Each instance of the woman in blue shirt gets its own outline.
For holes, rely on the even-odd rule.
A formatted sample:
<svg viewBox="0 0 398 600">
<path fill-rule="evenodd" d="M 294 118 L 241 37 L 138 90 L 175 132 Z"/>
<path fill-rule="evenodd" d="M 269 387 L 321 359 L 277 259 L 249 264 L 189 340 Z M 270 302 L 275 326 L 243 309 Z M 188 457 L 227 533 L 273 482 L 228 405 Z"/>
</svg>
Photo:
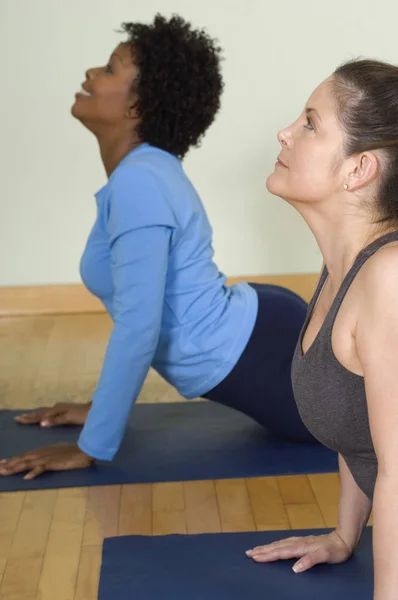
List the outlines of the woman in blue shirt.
<svg viewBox="0 0 398 600">
<path fill-rule="evenodd" d="M 27 470 L 27 478 L 35 477 L 44 471 L 85 467 L 94 459 L 112 460 L 121 443 L 131 409 L 152 366 L 186 398 L 203 397 L 230 406 L 247 414 L 272 431 L 298 441 L 312 441 L 312 437 L 301 422 L 293 397 L 290 378 L 290 366 L 295 345 L 306 314 L 306 303 L 292 292 L 276 286 L 240 284 L 227 288 L 225 277 L 213 262 L 212 231 L 200 197 L 182 169 L 182 160 L 191 146 L 196 146 L 218 112 L 223 84 L 219 68 L 220 50 L 204 31 L 194 30 L 178 16 L 167 20 L 158 15 L 151 25 L 132 23 L 122 25 L 129 41 L 118 45 L 106 66 L 89 70 L 71 111 L 97 138 L 108 182 L 96 195 L 97 217 L 81 260 L 81 276 L 88 289 L 101 299 L 114 323 L 98 385 L 91 402 L 82 406 L 63 404 L 18 418 L 20 423 L 39 423 L 44 426 L 72 423 L 84 425 L 77 445 L 63 445 L 45 448 L 2 462 L 0 469 L 2 476 Z"/>
</svg>

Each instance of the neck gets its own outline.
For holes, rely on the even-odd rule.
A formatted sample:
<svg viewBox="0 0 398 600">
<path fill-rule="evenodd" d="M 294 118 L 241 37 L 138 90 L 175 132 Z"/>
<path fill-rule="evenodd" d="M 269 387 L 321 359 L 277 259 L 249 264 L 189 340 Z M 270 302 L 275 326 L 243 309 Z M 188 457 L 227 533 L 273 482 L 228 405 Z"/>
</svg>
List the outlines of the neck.
<svg viewBox="0 0 398 600">
<path fill-rule="evenodd" d="M 343 205 L 340 201 L 324 202 L 323 207 L 292 203 L 307 223 L 315 237 L 322 254 L 325 264 L 328 270 L 331 286 L 333 290 L 337 291 L 361 250 L 383 235 L 389 233 L 392 229 L 384 229 L 370 221 L 369 214 L 352 206 L 344 212 L 336 212 L 326 207 Z"/>
<path fill-rule="evenodd" d="M 125 156 L 142 143 L 140 140 L 129 137 L 124 138 L 117 135 L 111 136 L 107 135 L 105 136 L 97 135 L 97 138 L 99 145 L 101 157 L 108 177 L 109 178 L 112 173 Z"/>
</svg>

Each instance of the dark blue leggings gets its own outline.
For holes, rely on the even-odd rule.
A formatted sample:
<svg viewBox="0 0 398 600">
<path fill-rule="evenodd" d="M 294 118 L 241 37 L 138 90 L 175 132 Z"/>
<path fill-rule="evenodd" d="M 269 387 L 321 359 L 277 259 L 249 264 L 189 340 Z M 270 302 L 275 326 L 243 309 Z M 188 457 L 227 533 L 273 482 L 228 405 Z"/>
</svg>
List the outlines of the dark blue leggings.
<svg viewBox="0 0 398 600">
<path fill-rule="evenodd" d="M 306 428 L 299 415 L 294 398 L 291 381 L 291 363 L 298 338 L 306 316 L 307 305 L 301 298 L 292 292 L 280 286 L 251 284 L 258 294 L 259 306 L 258 315 L 252 335 L 237 364 L 228 376 L 216 387 L 204 395 L 205 398 L 241 411 L 251 417 L 270 431 L 289 440 L 305 442 L 316 441 Z"/>
</svg>

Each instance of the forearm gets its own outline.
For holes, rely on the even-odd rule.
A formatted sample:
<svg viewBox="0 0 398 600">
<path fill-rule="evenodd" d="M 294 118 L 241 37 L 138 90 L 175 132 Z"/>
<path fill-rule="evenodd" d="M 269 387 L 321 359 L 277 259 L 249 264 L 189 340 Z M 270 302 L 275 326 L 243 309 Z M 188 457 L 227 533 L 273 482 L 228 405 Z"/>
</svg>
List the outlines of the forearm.
<svg viewBox="0 0 398 600">
<path fill-rule="evenodd" d="M 339 463 L 341 483 L 338 517 L 338 524 L 336 530 L 339 535 L 349 547 L 353 550 L 357 547 L 364 529 L 368 521 L 372 507 L 372 503 L 356 483 L 343 458 L 339 454 Z"/>
<path fill-rule="evenodd" d="M 133 404 L 138 396 L 150 366 L 156 346 L 157 331 L 154 332 L 155 341 L 145 339 L 144 331 L 138 331 L 137 338 L 140 343 L 133 339 L 124 339 L 122 327 L 122 336 L 118 335 L 120 328 L 116 327 L 113 332 L 107 350 L 98 386 L 93 397 L 92 407 L 87 417 L 85 424 L 78 441 L 79 449 L 98 460 L 112 460 L 119 449 Z"/>
<path fill-rule="evenodd" d="M 138 229 L 128 229 L 132 209 L 127 205 L 128 212 L 114 216 L 115 221 L 110 229 L 110 239 L 114 292 L 112 313 L 114 321 L 114 326 L 108 345 L 98 385 L 92 399 L 93 403 L 83 430 L 79 439 L 79 446 L 83 451 L 97 459 L 112 460 L 120 446 L 132 407 L 139 394 L 150 366 L 158 344 L 163 312 L 163 305 L 168 265 L 168 256 L 171 232 L 167 227 L 156 226 Z"/>
<path fill-rule="evenodd" d="M 398 541 L 398 473 L 384 474 L 379 472 L 376 483 L 374 497 L 373 530 L 373 546 L 375 581 L 375 600 L 398 600 L 398 557 L 397 553 Z"/>
</svg>

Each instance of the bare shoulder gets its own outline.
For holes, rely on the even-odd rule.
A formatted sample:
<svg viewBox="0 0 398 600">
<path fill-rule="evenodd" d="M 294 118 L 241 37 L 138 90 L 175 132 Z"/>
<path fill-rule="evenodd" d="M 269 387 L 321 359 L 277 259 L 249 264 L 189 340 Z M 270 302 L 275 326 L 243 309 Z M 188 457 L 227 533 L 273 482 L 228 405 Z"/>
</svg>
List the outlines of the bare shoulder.
<svg viewBox="0 0 398 600">
<path fill-rule="evenodd" d="M 385 303 L 389 300 L 398 299 L 398 243 L 394 243 L 382 248 L 368 259 L 361 270 L 359 280 L 363 299 L 367 305 L 370 302 Z"/>
</svg>

